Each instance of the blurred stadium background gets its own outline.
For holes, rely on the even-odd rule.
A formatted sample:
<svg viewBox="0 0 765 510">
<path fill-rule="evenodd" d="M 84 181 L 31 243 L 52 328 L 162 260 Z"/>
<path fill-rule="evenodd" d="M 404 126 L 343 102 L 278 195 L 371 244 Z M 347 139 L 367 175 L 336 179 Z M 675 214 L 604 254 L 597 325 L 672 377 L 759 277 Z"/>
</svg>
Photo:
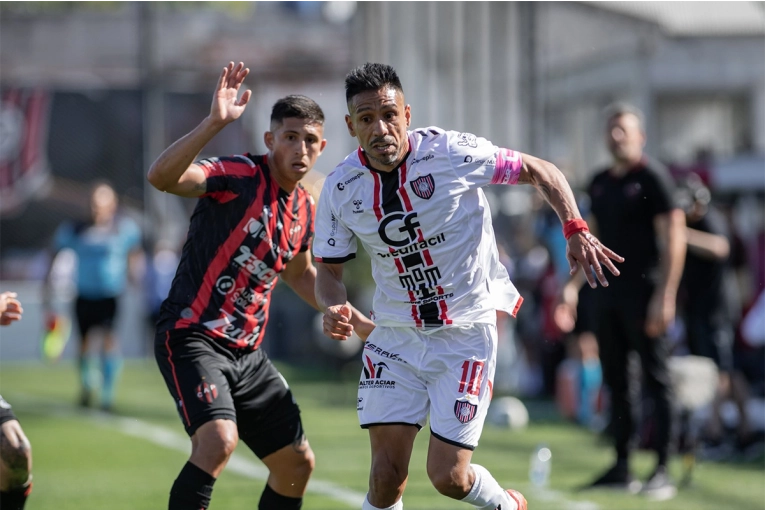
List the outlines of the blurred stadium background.
<svg viewBox="0 0 765 510">
<path fill-rule="evenodd" d="M 616 100 L 630 101 L 646 113 L 647 153 L 666 163 L 676 177 L 696 171 L 711 188 L 715 202 L 726 212 L 736 239 L 735 265 L 742 308 L 747 309 L 765 286 L 765 2 L 297 2 L 0 2 L 0 290 L 16 290 L 25 308 L 24 320 L 0 331 L 0 391 L 13 405 L 34 445 L 37 487 L 26 508 L 160 508 L 185 453 L 168 453 L 119 431 L 121 415 L 183 435 L 151 355 L 150 292 L 143 279 L 158 247 L 173 250 L 181 246 L 194 201 L 156 192 L 144 179 L 149 165 L 167 145 L 190 130 L 207 114 L 216 77 L 227 61 L 242 61 L 252 70 L 246 84 L 255 93 L 244 117 L 207 146 L 202 156 L 265 151 L 262 138 L 273 101 L 289 93 L 303 93 L 317 100 L 326 112 L 328 148 L 304 184 L 318 198 L 324 177 L 356 145 L 344 126 L 344 75 L 354 66 L 369 60 L 390 63 L 400 72 L 415 126 L 434 125 L 477 133 L 497 143 L 554 161 L 568 176 L 573 187 L 582 190 L 595 169 L 608 163 L 603 133 L 602 108 Z M 607 462 L 608 452 L 590 431 L 559 419 L 553 404 L 556 370 L 565 354 L 564 337 L 549 321 L 549 305 L 567 271 L 560 261 L 561 234 L 556 220 L 529 189 L 489 189 L 498 236 L 514 279 L 526 300 L 518 321 L 504 324 L 497 380 L 498 391 L 524 398 L 529 408 L 533 427 L 514 433 L 487 426 L 483 461 L 507 483 L 527 478 L 528 453 L 543 439 L 552 445 L 555 464 L 551 490 L 529 496 L 535 508 L 636 509 L 645 503 L 602 495 L 585 502 L 570 489 Z M 52 258 L 48 246 L 61 220 L 86 217 L 90 182 L 107 178 L 117 189 L 123 211 L 142 225 L 145 258 L 122 302 L 118 331 L 124 355 L 131 360 L 118 391 L 116 417 L 76 412 L 75 341 L 70 341 L 58 366 L 42 364 L 39 348 L 43 327 L 39 287 Z M 346 501 L 365 491 L 368 451 L 353 410 L 358 342 L 341 349 L 322 339 L 315 312 L 283 286 L 278 286 L 264 348 L 298 381 L 296 392 L 306 413 L 319 463 L 317 478 L 336 484 L 307 502 L 307 508 L 354 508 Z M 754 463 L 702 466 L 695 489 L 654 508 L 703 510 L 727 506 L 744 510 L 765 508 L 765 471 L 761 458 Z M 256 495 L 262 482 L 252 483 L 245 465 L 217 489 L 212 508 L 246 508 L 240 491 Z M 412 509 L 452 508 L 429 488 L 423 469 L 422 441 L 418 441 L 419 466 L 409 490 Z M 73 290 L 71 254 L 62 253 L 54 263 L 55 307 L 69 314 Z M 367 259 L 360 257 L 350 269 L 351 299 L 368 310 L 372 292 Z M 103 485 L 101 498 L 91 497 L 87 482 L 74 482 L 90 475 Z M 134 491 L 149 478 L 160 481 L 140 495 Z M 755 416 L 765 428 L 765 410 Z"/>
</svg>

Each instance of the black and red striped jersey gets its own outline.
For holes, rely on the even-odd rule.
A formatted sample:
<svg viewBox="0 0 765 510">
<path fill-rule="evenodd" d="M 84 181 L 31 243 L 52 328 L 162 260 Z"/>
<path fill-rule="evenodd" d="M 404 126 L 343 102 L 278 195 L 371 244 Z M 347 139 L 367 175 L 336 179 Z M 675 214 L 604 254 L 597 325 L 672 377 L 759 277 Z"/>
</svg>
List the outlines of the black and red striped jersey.
<svg viewBox="0 0 765 510">
<path fill-rule="evenodd" d="M 271 176 L 266 156 L 244 155 L 207 159 L 196 162 L 206 173 L 207 191 L 199 200 L 192 215 L 187 238 L 168 298 L 163 302 L 158 323 L 158 334 L 173 329 L 191 329 L 203 332 L 232 348 L 256 349 L 262 340 L 268 318 L 270 295 L 280 273 L 294 256 L 309 249 L 313 234 L 314 202 L 309 193 L 299 184 L 292 193 L 285 192 Z"/>
</svg>

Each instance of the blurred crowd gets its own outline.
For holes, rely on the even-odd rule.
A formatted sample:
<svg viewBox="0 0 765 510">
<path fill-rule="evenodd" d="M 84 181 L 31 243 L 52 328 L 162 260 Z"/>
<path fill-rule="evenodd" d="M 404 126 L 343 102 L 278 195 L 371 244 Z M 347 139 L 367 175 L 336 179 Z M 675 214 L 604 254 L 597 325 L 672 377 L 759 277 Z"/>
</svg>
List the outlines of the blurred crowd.
<svg viewBox="0 0 765 510">
<path fill-rule="evenodd" d="M 765 208 L 761 190 L 745 193 L 719 193 L 711 183 L 711 160 L 708 153 L 702 151 L 694 165 L 667 165 L 676 185 L 676 204 L 685 211 L 689 228 L 704 215 L 714 221 L 728 248 L 718 256 L 724 296 L 725 314 L 732 324 L 732 337 L 729 341 L 732 359 L 720 361 L 716 352 L 699 352 L 692 344 L 694 321 L 693 296 L 705 289 L 715 275 L 699 271 L 689 249 L 677 301 L 677 316 L 669 331 L 672 360 L 708 358 L 716 373 L 730 376 L 680 420 L 675 434 L 681 442 L 690 434 L 701 447 L 702 455 L 712 460 L 761 455 L 765 426 L 765 247 Z M 498 235 L 499 251 L 512 279 L 524 297 L 523 307 L 516 320 L 499 315 L 500 339 L 496 388 L 528 398 L 554 398 L 562 416 L 607 435 L 609 426 L 609 391 L 604 382 L 592 314 L 591 293 L 595 292 L 585 284 L 579 292 L 578 313 L 573 317 L 561 311 L 562 292 L 570 278 L 564 238 L 554 212 L 545 207 L 541 197 L 535 196 L 527 213 L 508 218 L 511 227 Z M 579 188 L 577 197 L 583 218 L 589 215 L 589 197 Z M 644 436 L 649 434 L 650 423 L 645 423 L 637 430 Z M 641 443 L 648 441 L 648 437 L 638 437 Z M 709 373 L 699 370 L 697 378 Z M 680 414 L 683 402 L 676 402 Z M 697 395 L 704 385 L 698 382 Z"/>
</svg>

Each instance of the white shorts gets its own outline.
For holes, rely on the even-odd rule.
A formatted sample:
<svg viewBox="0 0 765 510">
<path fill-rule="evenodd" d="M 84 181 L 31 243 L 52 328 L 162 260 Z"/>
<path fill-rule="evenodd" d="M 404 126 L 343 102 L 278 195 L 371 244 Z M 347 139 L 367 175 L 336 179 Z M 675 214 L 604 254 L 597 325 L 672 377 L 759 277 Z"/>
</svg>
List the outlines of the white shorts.
<svg viewBox="0 0 765 510">
<path fill-rule="evenodd" d="M 473 450 L 477 446 L 490 401 L 496 364 L 497 333 L 495 324 L 476 324 L 466 327 L 443 328 L 431 331 L 416 328 L 376 327 L 369 337 L 362 352 L 363 368 L 359 383 L 357 411 L 362 429 L 381 424 L 408 424 L 423 428 L 429 413 L 431 433 L 439 439 L 451 444 Z"/>
</svg>

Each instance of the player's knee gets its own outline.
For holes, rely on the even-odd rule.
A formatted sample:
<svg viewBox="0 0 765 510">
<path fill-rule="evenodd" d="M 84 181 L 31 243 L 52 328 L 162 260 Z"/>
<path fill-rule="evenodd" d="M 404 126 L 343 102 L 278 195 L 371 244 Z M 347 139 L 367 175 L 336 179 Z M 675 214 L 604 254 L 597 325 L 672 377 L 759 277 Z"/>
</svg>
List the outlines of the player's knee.
<svg viewBox="0 0 765 510">
<path fill-rule="evenodd" d="M 370 475 L 370 483 L 373 488 L 378 491 L 386 491 L 395 490 L 404 484 L 408 476 L 408 467 L 405 465 L 402 466 L 388 461 L 388 459 L 374 461 L 372 467 Z"/>
<path fill-rule="evenodd" d="M 294 475 L 296 479 L 307 480 L 311 475 L 315 467 L 315 457 L 313 451 L 309 448 L 299 456 L 293 466 Z"/>
<path fill-rule="evenodd" d="M 31 459 L 31 445 L 25 436 L 16 437 L 11 440 L 3 434 L 0 450 L 0 458 L 2 461 L 4 474 L 7 479 L 7 485 L 10 487 L 16 487 L 24 485 L 28 480 L 30 475 Z"/>
<path fill-rule="evenodd" d="M 203 426 L 197 434 L 198 438 L 192 456 L 198 456 L 203 457 L 208 461 L 218 464 L 226 462 L 236 448 L 238 441 L 238 435 L 235 424 L 233 427 L 224 425 L 211 427 Z"/>
<path fill-rule="evenodd" d="M 442 495 L 456 499 L 461 499 L 470 491 L 471 485 L 469 479 L 468 473 L 455 467 L 439 465 L 428 465 L 428 476 L 435 489 Z"/>
</svg>

